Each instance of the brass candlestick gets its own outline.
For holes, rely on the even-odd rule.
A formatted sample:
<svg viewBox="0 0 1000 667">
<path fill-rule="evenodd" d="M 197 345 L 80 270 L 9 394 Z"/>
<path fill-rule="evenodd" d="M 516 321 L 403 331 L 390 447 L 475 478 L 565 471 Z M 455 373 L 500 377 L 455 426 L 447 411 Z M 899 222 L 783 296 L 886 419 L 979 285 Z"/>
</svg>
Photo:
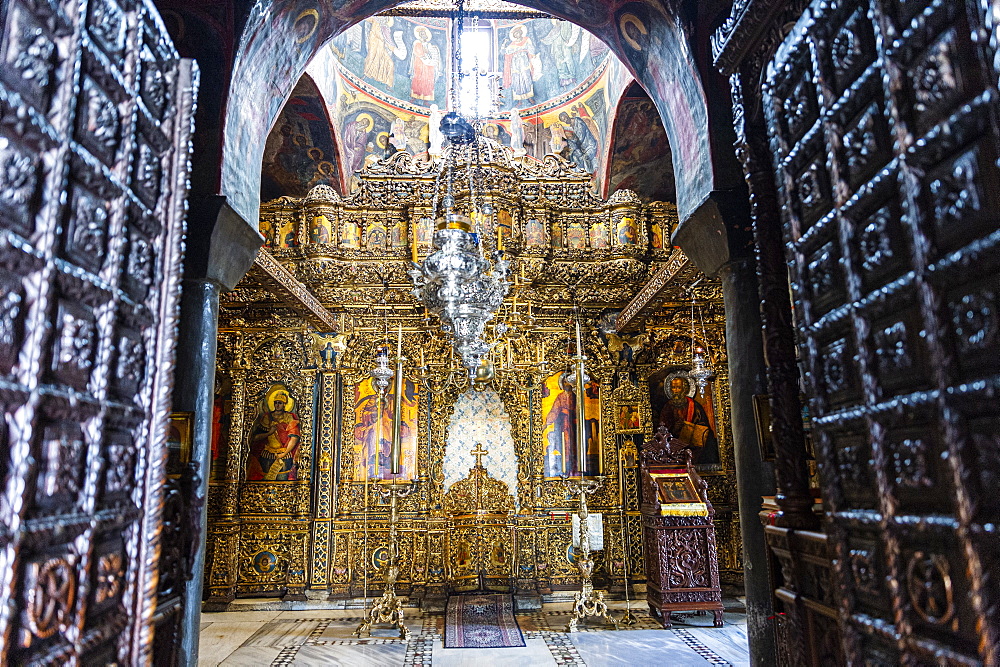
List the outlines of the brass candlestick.
<svg viewBox="0 0 1000 667">
<path fill-rule="evenodd" d="M 604 591 L 595 590 L 592 581 L 594 562 L 590 556 L 589 515 L 586 498 L 600 487 L 604 480 L 603 476 L 587 479 L 582 476 L 578 479 L 565 479 L 564 484 L 569 493 L 579 495 L 580 543 L 580 553 L 577 559 L 577 564 L 581 574 L 581 590 L 576 593 L 574 600 L 573 615 L 567 627 L 567 632 L 576 632 L 579 621 L 588 617 L 603 618 L 618 630 L 618 621 L 609 614 L 607 605 L 604 599 Z"/>
<path fill-rule="evenodd" d="M 380 493 L 384 498 L 388 496 L 390 507 L 389 536 L 389 555 L 385 568 L 386 588 L 381 598 L 375 601 L 372 607 L 366 614 L 364 619 L 353 634 L 359 637 L 363 635 L 370 636 L 372 624 L 389 624 L 399 630 L 401 639 L 407 639 L 410 633 L 404 622 L 404 616 L 401 599 L 396 596 L 394 586 L 399 573 L 399 549 L 397 535 L 398 505 L 399 498 L 406 497 L 414 489 L 412 484 L 398 485 L 394 483 Z"/>
</svg>

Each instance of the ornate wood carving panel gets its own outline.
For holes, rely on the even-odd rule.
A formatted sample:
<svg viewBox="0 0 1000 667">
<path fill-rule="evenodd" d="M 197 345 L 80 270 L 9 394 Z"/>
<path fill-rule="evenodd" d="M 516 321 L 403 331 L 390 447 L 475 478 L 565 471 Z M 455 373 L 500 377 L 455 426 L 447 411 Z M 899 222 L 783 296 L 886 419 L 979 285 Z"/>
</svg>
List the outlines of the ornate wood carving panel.
<svg viewBox="0 0 1000 667">
<path fill-rule="evenodd" d="M 763 99 L 776 165 L 807 383 L 810 391 L 832 543 L 848 656 L 878 656 L 891 664 L 945 660 L 963 664 L 998 659 L 997 591 L 988 574 L 998 567 L 992 480 L 998 468 L 997 354 L 1000 236 L 995 215 L 998 205 L 996 79 L 980 4 L 939 0 L 906 3 L 877 0 L 870 2 L 814 2 L 784 40 L 768 67 Z"/>
<path fill-rule="evenodd" d="M 110 0 L 82 2 L 12 2 L 0 9 L 0 355 L 1 452 L 0 541 L 0 663 L 142 663 L 149 659 L 163 496 L 165 427 L 172 381 L 173 345 L 193 99 L 198 77 L 191 62 L 179 60 L 151 4 Z"/>
</svg>

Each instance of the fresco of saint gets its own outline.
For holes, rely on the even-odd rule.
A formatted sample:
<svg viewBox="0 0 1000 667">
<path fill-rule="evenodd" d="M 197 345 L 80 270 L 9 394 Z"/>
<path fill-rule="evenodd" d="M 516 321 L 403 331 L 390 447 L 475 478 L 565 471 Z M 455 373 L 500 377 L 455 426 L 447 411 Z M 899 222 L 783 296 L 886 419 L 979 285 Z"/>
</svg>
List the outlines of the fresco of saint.
<svg viewBox="0 0 1000 667">
<path fill-rule="evenodd" d="M 415 40 L 412 47 L 410 72 L 411 80 L 411 97 L 418 100 L 431 101 L 435 100 L 435 87 L 440 74 L 442 62 L 440 48 L 431 41 L 431 31 L 425 26 L 418 25 L 414 30 Z"/>
<path fill-rule="evenodd" d="M 292 411 L 294 402 L 284 385 L 276 384 L 271 387 L 265 395 L 261 403 L 260 412 L 251 431 L 249 456 L 247 464 L 247 480 L 252 481 L 293 481 L 297 479 L 297 467 L 301 437 L 300 422 L 298 415 Z"/>
<path fill-rule="evenodd" d="M 418 391 L 416 382 L 405 377 L 401 409 L 400 473 L 397 477 L 391 474 L 391 459 L 393 410 L 395 385 L 391 384 L 381 401 L 381 416 L 379 408 L 379 397 L 370 377 L 358 384 L 355 389 L 354 466 L 352 478 L 356 481 L 372 480 L 411 479 L 416 476 L 418 421 Z"/>
<path fill-rule="evenodd" d="M 544 473 L 547 478 L 580 475 L 577 468 L 576 419 L 576 397 L 566 372 L 557 372 L 547 378 L 543 386 L 542 401 L 542 413 L 544 417 L 542 432 L 542 441 L 545 447 Z M 584 411 L 586 424 L 588 472 L 596 471 L 599 452 L 599 425 L 600 413 L 599 384 L 590 381 L 585 388 Z"/>
<path fill-rule="evenodd" d="M 576 44 L 582 29 L 576 24 L 558 19 L 550 19 L 551 27 L 547 35 L 540 40 L 548 46 L 552 57 L 555 62 L 560 86 L 569 86 L 577 82 L 574 69 Z"/>
<path fill-rule="evenodd" d="M 569 159 L 587 172 L 593 172 L 597 148 L 597 140 L 589 126 L 579 115 L 575 115 L 571 118 L 569 114 L 562 111 L 559 115 L 560 122 L 564 128 L 563 132 L 569 151 Z"/>
<path fill-rule="evenodd" d="M 525 25 L 517 24 L 511 28 L 508 39 L 504 43 L 501 50 L 504 59 L 503 72 L 503 80 L 504 88 L 511 90 L 515 102 L 522 100 L 531 100 L 535 95 L 534 82 L 538 80 L 542 73 L 541 61 Z"/>
<path fill-rule="evenodd" d="M 365 154 L 371 131 L 374 126 L 374 122 L 370 114 L 360 112 L 355 118 L 345 124 L 343 135 L 343 147 L 345 158 L 344 163 L 350 176 L 361 169 L 364 163 Z"/>
<path fill-rule="evenodd" d="M 395 70 L 395 59 L 403 60 L 406 56 L 406 49 L 402 42 L 402 31 L 392 31 L 393 23 L 393 17 L 376 16 L 370 26 L 367 43 L 367 53 L 364 63 L 363 76 L 391 88 L 394 84 Z"/>
</svg>

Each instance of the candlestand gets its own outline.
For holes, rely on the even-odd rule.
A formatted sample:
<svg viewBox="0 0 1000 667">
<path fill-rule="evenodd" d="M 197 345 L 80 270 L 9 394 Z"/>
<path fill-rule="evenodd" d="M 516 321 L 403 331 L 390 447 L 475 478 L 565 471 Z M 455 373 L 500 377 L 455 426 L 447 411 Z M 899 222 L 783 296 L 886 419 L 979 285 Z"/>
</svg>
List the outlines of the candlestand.
<svg viewBox="0 0 1000 667">
<path fill-rule="evenodd" d="M 579 496 L 578 516 L 580 520 L 580 549 L 576 560 L 581 576 L 581 590 L 576 593 L 574 600 L 573 615 L 567 627 L 567 632 L 576 632 L 579 621 L 588 617 L 603 618 L 618 630 L 618 621 L 609 615 L 607 605 L 604 599 L 604 591 L 595 590 L 592 581 L 594 562 L 590 555 L 589 512 L 586 498 L 600 487 L 604 480 L 603 476 L 593 478 L 565 479 L 563 483 L 569 492 Z"/>
<path fill-rule="evenodd" d="M 390 507 L 388 558 L 385 568 L 385 590 L 381 598 L 375 601 L 372 607 L 366 614 L 364 619 L 353 634 L 359 637 L 363 635 L 370 636 L 372 624 L 389 624 L 399 630 L 401 639 L 407 639 L 410 633 L 404 622 L 404 616 L 401 599 L 396 596 L 394 586 L 399 573 L 399 548 L 397 536 L 398 506 L 399 499 L 410 494 L 413 489 L 413 484 L 398 485 L 393 483 L 380 493 L 384 499 L 388 496 Z"/>
</svg>

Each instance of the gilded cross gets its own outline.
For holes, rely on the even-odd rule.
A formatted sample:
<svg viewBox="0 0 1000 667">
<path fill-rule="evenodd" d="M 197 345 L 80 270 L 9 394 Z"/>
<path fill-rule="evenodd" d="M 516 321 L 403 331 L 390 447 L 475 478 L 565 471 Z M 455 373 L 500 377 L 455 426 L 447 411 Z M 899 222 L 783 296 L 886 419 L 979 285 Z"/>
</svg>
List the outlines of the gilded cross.
<svg viewBox="0 0 1000 667">
<path fill-rule="evenodd" d="M 481 443 L 477 443 L 476 448 L 471 451 L 471 454 L 476 457 L 476 467 L 482 467 L 482 457 L 488 454 L 488 450 L 484 449 Z"/>
</svg>

